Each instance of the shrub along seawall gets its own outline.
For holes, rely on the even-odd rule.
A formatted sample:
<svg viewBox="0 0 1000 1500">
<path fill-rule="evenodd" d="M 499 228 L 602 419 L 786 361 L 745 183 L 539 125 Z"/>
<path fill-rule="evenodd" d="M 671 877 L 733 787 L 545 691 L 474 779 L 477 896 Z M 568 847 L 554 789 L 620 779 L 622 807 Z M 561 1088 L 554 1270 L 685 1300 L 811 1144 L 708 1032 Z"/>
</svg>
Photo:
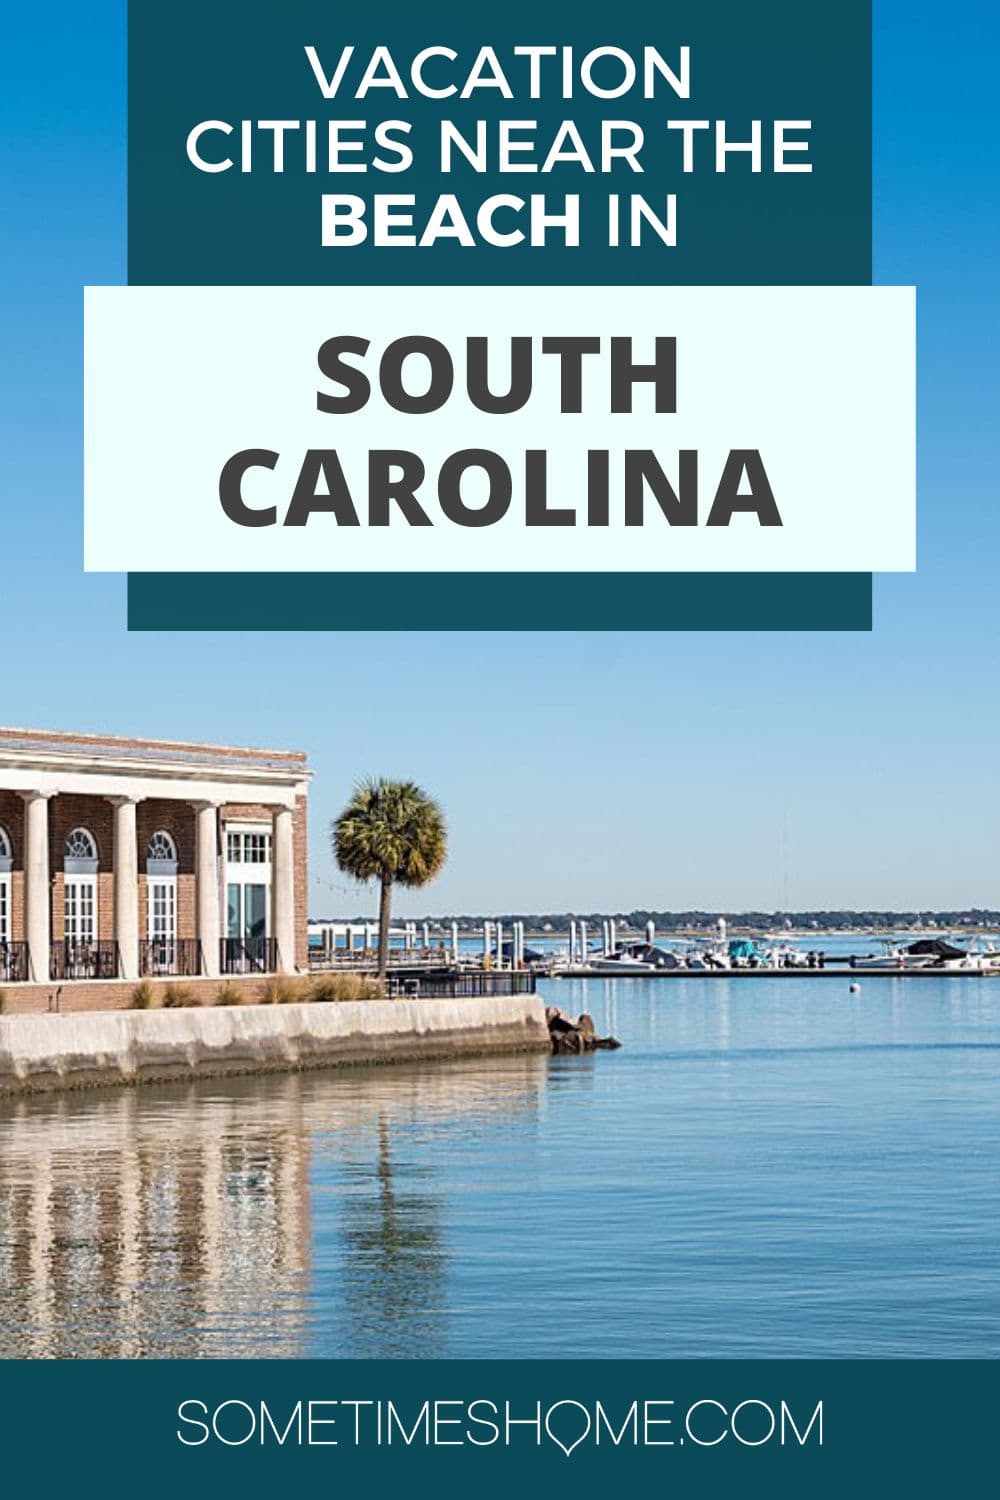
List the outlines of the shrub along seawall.
<svg viewBox="0 0 1000 1500">
<path fill-rule="evenodd" d="M 4 1015 L 0 1020 L 0 1093 L 193 1078 L 229 1074 L 450 1057 L 495 1051 L 550 1050 L 544 1005 L 539 996 L 529 994 L 489 998 L 366 1000 L 320 1000 L 282 999 L 282 1003 L 158 1003 L 154 997 L 148 1008 Z"/>
<path fill-rule="evenodd" d="M 377 999 L 380 992 L 376 980 L 355 973 L 320 974 L 307 978 L 276 976 L 235 976 L 221 979 L 183 978 L 129 982 L 119 980 L 64 983 L 21 983 L 0 988 L 0 1016 L 130 1010 L 171 1009 L 179 1007 Z"/>
</svg>

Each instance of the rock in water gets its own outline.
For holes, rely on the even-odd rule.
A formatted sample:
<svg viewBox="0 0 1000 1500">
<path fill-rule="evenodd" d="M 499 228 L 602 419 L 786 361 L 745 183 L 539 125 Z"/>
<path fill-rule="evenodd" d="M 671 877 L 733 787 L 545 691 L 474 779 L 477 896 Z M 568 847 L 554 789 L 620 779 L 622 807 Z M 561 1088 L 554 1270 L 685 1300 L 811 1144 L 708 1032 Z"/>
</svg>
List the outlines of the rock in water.
<svg viewBox="0 0 1000 1500">
<path fill-rule="evenodd" d="M 553 1054 L 578 1054 L 599 1049 L 615 1050 L 622 1044 L 613 1037 L 598 1038 L 593 1018 L 587 1013 L 583 1013 L 574 1021 L 557 1007 L 547 1007 L 546 1014 Z"/>
</svg>

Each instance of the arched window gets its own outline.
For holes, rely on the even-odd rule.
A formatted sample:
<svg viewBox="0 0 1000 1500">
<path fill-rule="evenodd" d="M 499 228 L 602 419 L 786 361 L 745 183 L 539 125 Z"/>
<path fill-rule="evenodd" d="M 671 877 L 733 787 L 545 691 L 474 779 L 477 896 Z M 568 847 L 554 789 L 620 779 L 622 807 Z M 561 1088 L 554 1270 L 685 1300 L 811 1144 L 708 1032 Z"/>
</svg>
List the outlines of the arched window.
<svg viewBox="0 0 1000 1500">
<path fill-rule="evenodd" d="M 148 844 L 146 860 L 147 868 L 147 875 L 176 875 L 178 861 L 176 844 L 172 836 L 167 830 L 159 829 L 152 834 Z"/>
<path fill-rule="evenodd" d="M 147 897 L 147 936 L 150 948 L 149 961 L 157 972 L 176 972 L 177 875 L 178 864 L 176 841 L 166 829 L 157 829 L 149 839 L 146 855 Z"/>
<path fill-rule="evenodd" d="M 98 855 L 96 840 L 87 828 L 75 827 L 67 836 L 64 848 L 64 934 L 67 951 L 72 953 L 74 963 L 90 953 L 98 938 L 98 912 L 97 889 Z"/>
<path fill-rule="evenodd" d="M 0 872 L 9 873 L 12 861 L 12 842 L 6 829 L 0 824 Z"/>
<path fill-rule="evenodd" d="M 84 874 L 96 874 L 98 861 L 98 852 L 96 842 L 93 836 L 86 828 L 78 827 L 72 830 L 67 837 L 64 850 L 64 869 L 67 873 Z"/>
</svg>

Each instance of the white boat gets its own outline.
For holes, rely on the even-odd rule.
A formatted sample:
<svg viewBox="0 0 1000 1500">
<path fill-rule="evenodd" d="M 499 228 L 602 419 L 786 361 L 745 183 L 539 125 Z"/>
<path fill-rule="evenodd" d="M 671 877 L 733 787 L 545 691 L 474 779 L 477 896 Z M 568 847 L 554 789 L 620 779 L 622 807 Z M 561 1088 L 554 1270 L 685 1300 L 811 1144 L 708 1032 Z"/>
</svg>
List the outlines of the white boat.
<svg viewBox="0 0 1000 1500">
<path fill-rule="evenodd" d="M 690 970 L 696 971 L 717 970 L 730 970 L 733 966 L 727 954 L 713 949 L 688 954 L 683 965 Z"/>
<path fill-rule="evenodd" d="M 996 959 L 1000 969 L 1000 954 L 987 954 L 970 951 L 960 957 L 940 959 L 929 966 L 933 971 L 965 971 L 985 973 L 993 971 L 989 959 Z"/>
<path fill-rule="evenodd" d="M 611 953 L 594 954 L 588 957 L 588 967 L 592 972 L 612 974 L 654 972 L 681 967 L 681 962 L 676 955 L 643 942 L 637 942 L 620 947 Z"/>
<path fill-rule="evenodd" d="M 855 970 L 909 972 L 926 971 L 943 972 L 962 971 L 985 972 L 984 955 L 961 950 L 939 938 L 923 938 L 904 945 L 898 942 L 888 942 L 884 954 L 852 957 L 851 965 Z"/>
<path fill-rule="evenodd" d="M 591 972 L 612 974 L 626 972 L 655 972 L 655 965 L 636 959 L 625 953 L 614 953 L 612 954 L 597 954 L 588 958 L 587 967 Z"/>
<path fill-rule="evenodd" d="M 850 962 L 852 969 L 867 971 L 901 971 L 904 967 L 917 968 L 925 966 L 925 962 L 915 960 L 907 964 L 905 952 L 899 944 L 889 943 L 882 954 L 876 955 L 853 956 Z"/>
</svg>

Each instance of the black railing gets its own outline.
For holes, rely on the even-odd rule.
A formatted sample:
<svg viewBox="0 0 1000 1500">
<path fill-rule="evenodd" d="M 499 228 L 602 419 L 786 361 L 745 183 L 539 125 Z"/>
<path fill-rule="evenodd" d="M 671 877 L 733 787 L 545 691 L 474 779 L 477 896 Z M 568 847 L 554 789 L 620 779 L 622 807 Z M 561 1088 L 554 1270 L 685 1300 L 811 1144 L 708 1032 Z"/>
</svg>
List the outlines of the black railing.
<svg viewBox="0 0 1000 1500">
<path fill-rule="evenodd" d="M 55 980 L 109 980 L 119 977 L 119 953 L 117 941 L 92 941 L 68 939 L 61 943 L 53 944 L 51 950 L 51 977 Z"/>
<path fill-rule="evenodd" d="M 338 949 L 332 952 L 316 946 L 310 948 L 308 954 L 310 968 L 316 970 L 371 968 L 377 966 L 378 950 L 356 948 L 352 950 Z M 450 954 L 440 949 L 416 949 L 410 950 L 392 949 L 388 956 L 388 970 L 424 968 L 440 971 L 443 964 L 450 962 Z"/>
<path fill-rule="evenodd" d="M 29 973 L 28 944 L 22 941 L 0 941 L 0 983 L 14 983 L 27 981 Z"/>
<path fill-rule="evenodd" d="M 269 974 L 277 972 L 277 940 L 272 937 L 248 937 L 244 938 L 222 938 L 220 945 L 220 963 L 222 973 L 228 975 L 260 973 Z"/>
<path fill-rule="evenodd" d="M 508 971 L 480 971 L 392 976 L 389 980 L 389 992 L 393 995 L 423 998 L 487 998 L 536 993 L 536 975 L 528 970 Z"/>
<path fill-rule="evenodd" d="M 198 939 L 153 938 L 141 942 L 139 950 L 139 972 L 142 977 L 169 977 L 174 976 L 195 977 L 202 973 L 201 943 Z"/>
</svg>

